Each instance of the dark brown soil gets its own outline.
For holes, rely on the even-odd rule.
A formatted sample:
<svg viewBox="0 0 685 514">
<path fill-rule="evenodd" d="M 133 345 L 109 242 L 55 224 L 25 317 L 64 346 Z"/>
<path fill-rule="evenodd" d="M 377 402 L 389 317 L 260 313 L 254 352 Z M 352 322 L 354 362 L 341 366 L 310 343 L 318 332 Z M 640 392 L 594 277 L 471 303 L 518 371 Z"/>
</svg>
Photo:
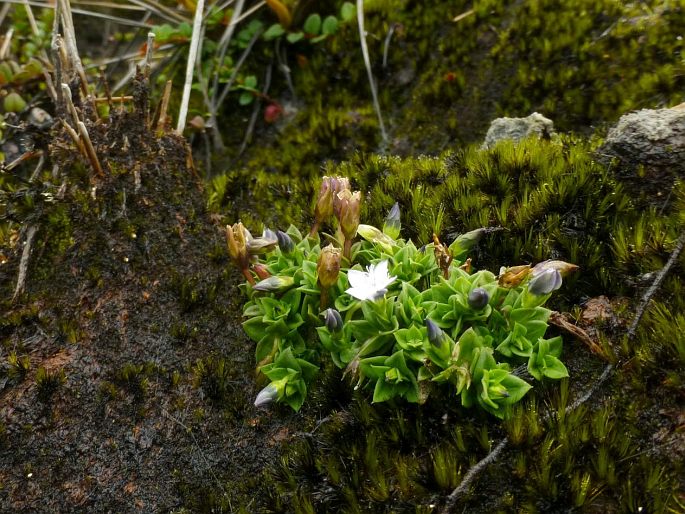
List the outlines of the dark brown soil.
<svg viewBox="0 0 685 514">
<path fill-rule="evenodd" d="M 158 137 L 146 128 L 141 111 L 115 113 L 108 122 L 93 122 L 88 127 L 106 171 L 106 178 L 66 176 L 67 191 L 59 206 L 67 211 L 66 221 L 55 227 L 53 206 L 45 205 L 30 261 L 26 295 L 3 305 L 0 330 L 4 353 L 30 357 L 30 369 L 24 377 L 11 376 L 5 368 L 0 380 L 0 512 L 167 512 L 183 505 L 205 512 L 217 505 L 245 505 L 244 498 L 252 498 L 265 464 L 274 458 L 279 444 L 288 434 L 287 420 L 273 421 L 251 405 L 259 386 L 254 381 L 252 346 L 240 328 L 241 297 L 235 275 L 227 264 L 222 228 L 205 213 L 203 192 L 188 165 L 188 148 L 183 140 L 172 135 Z M 54 128 L 51 157 L 62 169 L 83 168 L 62 131 Z M 21 251 L 14 249 L 0 276 L 2 298 L 12 298 Z M 54 378 L 64 371 L 63 385 L 38 384 L 37 371 L 41 366 Z M 71 238 L 63 252 L 56 251 L 55 239 Z M 226 367 L 216 372 L 222 358 Z"/>
</svg>

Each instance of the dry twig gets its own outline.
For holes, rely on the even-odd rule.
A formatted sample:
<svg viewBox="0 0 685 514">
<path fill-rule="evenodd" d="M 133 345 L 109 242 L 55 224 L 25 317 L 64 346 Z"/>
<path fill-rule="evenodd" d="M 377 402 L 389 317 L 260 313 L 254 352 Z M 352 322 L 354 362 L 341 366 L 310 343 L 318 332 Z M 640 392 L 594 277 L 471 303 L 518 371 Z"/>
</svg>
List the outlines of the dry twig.
<svg viewBox="0 0 685 514">
<path fill-rule="evenodd" d="M 202 21 L 204 9 L 204 0 L 198 0 L 196 8 L 193 26 L 193 31 L 190 45 L 184 86 L 177 127 L 176 131 L 178 135 L 182 135 L 185 127 L 191 90 L 193 76 L 194 72 L 195 62 L 200 51 L 201 45 Z"/>
<path fill-rule="evenodd" d="M 3 37 L 2 45 L 0 45 L 0 59 L 6 59 L 8 53 L 14 31 L 14 27 L 10 27 L 5 34 L 4 39 Z"/>
<path fill-rule="evenodd" d="M 81 88 L 85 96 L 88 94 L 87 86 L 88 82 L 79 54 L 76 42 L 75 32 L 70 4 L 69 0 L 57 0 L 56 3 L 60 3 L 60 18 L 66 50 L 70 66 L 77 74 L 81 81 Z"/>
<path fill-rule="evenodd" d="M 145 56 L 144 67 L 145 77 L 149 79 L 151 69 L 151 65 L 154 47 L 154 43 L 155 35 L 153 32 L 148 32 L 147 37 L 146 55 Z"/>
<path fill-rule="evenodd" d="M 474 9 L 471 9 L 456 16 L 452 21 L 454 22 L 458 22 L 468 17 L 473 14 L 475 13 Z"/>
<path fill-rule="evenodd" d="M 649 303 L 670 270 L 677 260 L 685 245 L 685 229 L 676 242 L 675 248 L 666 264 L 659 272 L 656 276 L 654 281 L 650 287 L 644 295 L 638 308 L 635 317 L 628 330 L 627 335 L 629 340 L 634 338 L 639 323 L 644 314 Z"/>
<path fill-rule="evenodd" d="M 251 140 L 258 116 L 262 106 L 262 98 L 266 96 L 270 87 L 271 81 L 273 64 L 270 63 L 267 67 L 264 80 L 264 84 L 260 95 L 256 100 L 253 109 L 244 138 L 239 150 L 238 155 L 242 155 Z"/>
<path fill-rule="evenodd" d="M 601 346 L 596 343 L 587 333 L 586 331 L 570 322 L 559 312 L 553 311 L 550 316 L 549 321 L 551 324 L 573 336 L 587 346 L 590 351 L 607 361 L 607 357 Z"/>
<path fill-rule="evenodd" d="M 84 123 L 79 121 L 78 124 L 79 132 L 83 140 L 85 149 L 87 153 L 88 158 L 92 166 L 95 171 L 100 177 L 104 177 L 104 173 L 101 166 L 96 152 L 89 135 L 86 127 Z"/>
<path fill-rule="evenodd" d="M 366 35 L 364 27 L 364 0 L 357 0 L 357 15 L 360 39 L 362 52 L 372 94 L 374 107 L 378 118 L 382 139 L 384 143 L 387 143 L 388 139 L 383 120 L 378 99 L 376 86 L 373 75 L 368 48 L 366 41 Z"/>
<path fill-rule="evenodd" d="M 14 301 L 24 292 L 29 260 L 33 243 L 38 227 L 34 225 L 28 226 L 26 239 L 20 261 L 17 282 L 12 300 Z"/>
<path fill-rule="evenodd" d="M 157 132 L 163 132 L 166 126 L 168 117 L 167 114 L 168 105 L 172 89 L 172 81 L 168 80 L 165 85 L 164 91 L 162 97 L 159 117 L 157 122 L 156 127 Z"/>
</svg>

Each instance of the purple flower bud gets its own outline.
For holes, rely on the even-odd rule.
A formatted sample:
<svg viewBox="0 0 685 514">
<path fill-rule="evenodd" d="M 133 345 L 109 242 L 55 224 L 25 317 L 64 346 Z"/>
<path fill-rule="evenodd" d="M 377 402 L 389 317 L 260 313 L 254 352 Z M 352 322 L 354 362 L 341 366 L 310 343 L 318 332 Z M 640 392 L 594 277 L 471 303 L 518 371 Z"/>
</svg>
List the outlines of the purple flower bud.
<svg viewBox="0 0 685 514">
<path fill-rule="evenodd" d="M 562 278 L 575 271 L 580 267 L 577 265 L 558 260 L 547 260 L 537 264 L 536 266 L 532 268 L 532 272 L 533 276 L 537 275 L 545 271 L 550 269 L 557 270 L 561 274 Z"/>
<path fill-rule="evenodd" d="M 393 239 L 397 239 L 399 236 L 401 227 L 400 214 L 400 209 L 398 203 L 395 203 L 389 212 L 385 220 L 383 228 L 383 232 L 387 235 Z"/>
<path fill-rule="evenodd" d="M 254 255 L 263 254 L 272 251 L 278 243 L 277 235 L 272 230 L 265 228 L 261 237 L 255 238 L 249 237 L 247 240 L 247 250 L 250 255 Z"/>
<path fill-rule="evenodd" d="M 469 293 L 467 302 L 470 307 L 475 310 L 481 310 L 488 304 L 489 300 L 489 295 L 487 291 L 483 288 L 478 287 L 474 289 Z"/>
<path fill-rule="evenodd" d="M 528 291 L 535 295 L 545 295 L 560 288 L 562 284 L 562 277 L 560 272 L 555 269 L 546 269 L 533 277 L 528 284 Z"/>
<path fill-rule="evenodd" d="M 429 319 L 426 319 L 425 324 L 426 324 L 429 342 L 435 346 L 440 346 L 442 342 L 444 337 L 444 333 L 442 329 L 433 321 Z"/>
<path fill-rule="evenodd" d="M 341 315 L 337 310 L 331 308 L 327 308 L 322 314 L 324 318 L 324 322 L 327 329 L 331 333 L 340 331 L 343 327 L 343 321 Z"/>
<path fill-rule="evenodd" d="M 256 398 L 254 403 L 255 407 L 262 407 L 266 406 L 278 398 L 278 391 L 276 387 L 271 384 L 269 384 L 259 392 Z"/>
<path fill-rule="evenodd" d="M 254 290 L 264 292 L 282 292 L 287 290 L 294 286 L 294 281 L 293 277 L 287 276 L 271 276 L 262 280 L 252 287 Z"/>
<path fill-rule="evenodd" d="M 293 241 L 288 234 L 280 230 L 278 230 L 276 234 L 278 242 L 278 245 L 282 253 L 286 255 L 290 253 L 294 250 L 295 246 Z"/>
</svg>

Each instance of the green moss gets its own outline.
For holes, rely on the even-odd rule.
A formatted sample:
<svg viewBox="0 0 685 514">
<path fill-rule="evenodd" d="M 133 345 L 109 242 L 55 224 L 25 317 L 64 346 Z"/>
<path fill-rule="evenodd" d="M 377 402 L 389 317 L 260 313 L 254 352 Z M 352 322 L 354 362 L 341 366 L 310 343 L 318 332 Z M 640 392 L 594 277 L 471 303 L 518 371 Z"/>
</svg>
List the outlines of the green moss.
<svg viewBox="0 0 685 514">
<path fill-rule="evenodd" d="M 174 272 L 171 277 L 170 288 L 175 294 L 183 311 L 188 312 L 200 306 L 213 302 L 216 297 L 218 287 L 217 283 L 209 283 L 198 276 L 183 276 L 176 272 Z"/>
<path fill-rule="evenodd" d="M 499 116 L 525 116 L 536 110 L 553 119 L 559 130 L 588 132 L 588 127 L 604 126 L 631 109 L 674 105 L 683 101 L 683 6 L 655 1 L 623 4 L 612 1 L 575 0 L 559 5 L 551 0 L 501 1 L 435 1 L 430 3 L 397 0 L 366 3 L 367 41 L 378 86 L 381 107 L 391 138 L 389 150 L 397 154 L 435 153 L 480 140 L 492 119 Z M 269 96 L 284 103 L 291 114 L 275 125 L 258 123 L 252 144 L 242 156 L 235 155 L 243 137 L 243 130 L 222 130 L 230 158 L 217 164 L 226 177 L 212 187 L 218 194 L 210 200 L 210 206 L 236 217 L 259 211 L 256 220 L 269 218 L 268 207 L 274 203 L 280 207 L 278 219 L 287 222 L 299 220 L 298 206 L 290 207 L 287 202 L 312 188 L 308 183 L 330 159 L 335 162 L 351 158 L 355 152 L 375 151 L 381 142 L 355 24 L 344 24 L 336 36 L 319 45 L 286 45 L 296 97 L 292 98 L 284 76 L 275 72 Z M 225 114 L 225 127 L 243 127 L 248 110 L 230 108 Z M 271 48 L 257 47 L 248 72 L 262 74 L 260 58 L 270 57 Z M 453 23 L 452 18 L 473 9 L 473 13 Z M 297 185 L 283 177 L 298 177 Z M 386 52 L 387 64 L 380 66 Z"/>
<path fill-rule="evenodd" d="M 14 352 L 11 352 L 7 357 L 7 366 L 4 374 L 6 374 L 7 378 L 14 383 L 19 383 L 26 377 L 31 367 L 30 357 L 26 355 L 21 356 Z"/>
<path fill-rule="evenodd" d="M 274 510 L 283 501 L 292 501 L 296 512 L 323 511 L 339 508 L 346 511 L 409 512 L 443 497 L 459 482 L 463 474 L 507 434 L 512 445 L 460 505 L 472 512 L 493 512 L 511 505 L 531 511 L 547 511 L 569 507 L 627 510 L 646 505 L 675 506 L 671 492 L 682 466 L 665 455 L 637 465 L 641 448 L 663 422 L 647 413 L 674 405 L 682 391 L 683 354 L 681 313 L 685 311 L 680 273 L 677 269 L 663 285 L 662 294 L 674 302 L 671 312 L 658 303 L 650 310 L 635 341 L 619 349 L 615 321 L 603 327 L 608 333 L 600 336 L 608 353 L 626 367 L 596 395 L 599 399 L 567 413 L 568 407 L 584 389 L 585 378 L 597 376 L 604 365 L 583 348 L 570 343 L 572 377 L 559 385 L 547 384 L 518 407 L 503 425 L 488 419 L 464 419 L 449 394 L 436 405 L 426 405 L 414 412 L 405 405 L 394 407 L 371 406 L 358 398 L 318 427 L 316 436 L 296 445 L 270 477 Z M 608 171 L 594 162 L 593 153 L 598 143 L 566 137 L 550 141 L 527 141 L 517 145 L 504 142 L 487 151 L 471 146 L 436 158 L 402 158 L 357 154 L 352 160 L 329 168 L 326 172 L 348 176 L 365 194 L 363 220 L 379 225 L 394 201 L 401 203 L 403 232 L 422 242 L 428 241 L 434 229 L 448 242 L 452 234 L 484 226 L 499 226 L 503 229 L 486 237 L 473 254 L 475 267 L 497 270 L 501 262 L 536 262 L 551 257 L 581 264 L 577 277 L 565 279 L 566 302 L 577 304 L 584 296 L 630 293 L 642 274 L 660 269 L 670 254 L 681 226 L 680 211 L 637 209 Z M 511 481 L 508 468 L 518 480 Z"/>
<path fill-rule="evenodd" d="M 37 369 L 35 380 L 36 380 L 37 394 L 38 399 L 44 403 L 48 403 L 54 394 L 66 381 L 66 376 L 63 370 L 48 370 L 42 366 Z"/>
<path fill-rule="evenodd" d="M 165 372 L 152 362 L 145 362 L 139 364 L 127 363 L 114 374 L 115 382 L 128 391 L 132 395 L 135 400 L 140 401 L 147 395 L 150 383 L 150 380 Z M 105 384 L 104 394 L 109 395 L 111 392 L 111 388 Z"/>
<path fill-rule="evenodd" d="M 202 359 L 198 359 L 193 369 L 194 381 L 195 386 L 200 388 L 208 400 L 214 405 L 218 407 L 222 407 L 233 413 L 243 410 L 246 406 L 246 399 L 236 387 L 239 377 L 235 368 L 228 359 L 220 357 L 212 356 L 208 356 Z"/>
</svg>

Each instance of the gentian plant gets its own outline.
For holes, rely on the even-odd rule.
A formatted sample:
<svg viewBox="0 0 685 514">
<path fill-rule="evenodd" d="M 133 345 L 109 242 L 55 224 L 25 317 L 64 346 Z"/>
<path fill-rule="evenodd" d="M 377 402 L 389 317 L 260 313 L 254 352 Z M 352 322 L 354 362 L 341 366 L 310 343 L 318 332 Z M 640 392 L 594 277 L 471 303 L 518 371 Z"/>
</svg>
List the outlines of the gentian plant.
<svg viewBox="0 0 685 514">
<path fill-rule="evenodd" d="M 551 311 L 542 306 L 561 285 L 563 277 L 578 267 L 560 260 L 500 269 L 498 276 L 489 271 L 472 271 L 468 253 L 488 229 L 479 229 L 459 236 L 447 247 L 434 234 L 432 243 L 421 248 L 400 238 L 400 210 L 395 204 L 381 229 L 359 223 L 361 192 L 352 192 L 348 179 L 325 176 L 315 208 L 315 224 L 307 237 L 292 225 L 286 232 L 266 230 L 256 239 L 239 223 L 227 228 L 228 252 L 247 280 L 243 287 L 249 299 L 244 308 L 244 330 L 256 343 L 257 370 L 271 382 L 259 394 L 255 402 L 259 407 L 278 400 L 298 411 L 323 359 L 331 359 L 359 387 L 373 388 L 373 402 L 384 402 L 400 397 L 410 402 L 423 403 L 439 387 L 451 391 L 465 408 L 477 405 L 499 418 L 506 418 L 510 406 L 522 399 L 532 385 L 512 370 L 526 364 L 531 380 L 558 379 L 569 375 L 561 359 L 561 337 L 545 338 Z M 319 229 L 333 219 L 334 235 L 319 236 Z"/>
</svg>

